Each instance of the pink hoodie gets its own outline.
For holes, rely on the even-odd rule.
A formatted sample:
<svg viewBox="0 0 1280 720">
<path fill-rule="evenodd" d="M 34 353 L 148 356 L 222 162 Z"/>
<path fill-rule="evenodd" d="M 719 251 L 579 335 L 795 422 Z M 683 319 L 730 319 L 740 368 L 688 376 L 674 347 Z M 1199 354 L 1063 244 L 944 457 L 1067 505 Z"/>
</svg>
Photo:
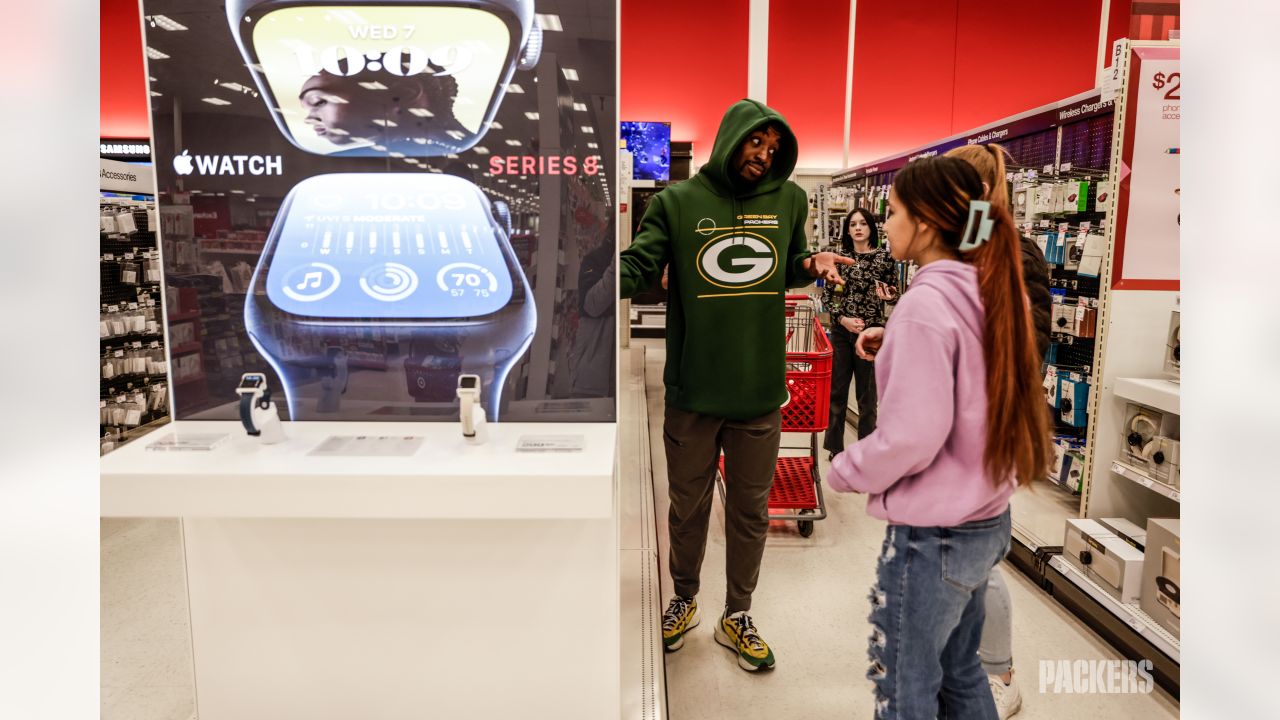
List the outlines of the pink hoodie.
<svg viewBox="0 0 1280 720">
<path fill-rule="evenodd" d="M 837 491 L 869 493 L 868 514 L 895 524 L 948 527 L 997 516 L 1005 510 L 1016 486 L 1011 475 L 997 486 L 982 466 L 987 434 L 986 371 L 982 341 L 984 314 L 975 267 L 958 261 L 936 261 L 920 269 L 890 317 L 875 364 L 879 402 L 877 430 L 833 459 L 828 485 Z"/>
</svg>

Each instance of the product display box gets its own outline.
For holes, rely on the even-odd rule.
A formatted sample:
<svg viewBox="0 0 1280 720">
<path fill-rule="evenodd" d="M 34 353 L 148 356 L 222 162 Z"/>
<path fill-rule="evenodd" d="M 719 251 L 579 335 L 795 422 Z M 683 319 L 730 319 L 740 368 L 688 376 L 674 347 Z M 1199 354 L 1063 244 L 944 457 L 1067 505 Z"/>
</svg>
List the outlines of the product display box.
<svg viewBox="0 0 1280 720">
<path fill-rule="evenodd" d="M 1179 417 L 1170 413 L 1165 413 L 1130 402 L 1126 407 L 1126 419 L 1123 428 L 1124 461 L 1143 472 L 1152 479 L 1176 488 L 1180 486 L 1180 464 Z"/>
<path fill-rule="evenodd" d="M 1175 380 L 1180 379 L 1180 310 L 1174 310 L 1171 314 L 1170 323 L 1164 355 L 1164 371 Z"/>
<path fill-rule="evenodd" d="M 1180 636 L 1180 519 L 1150 519 L 1148 523 L 1140 608 L 1176 638 Z"/>
<path fill-rule="evenodd" d="M 1063 553 L 1065 559 L 1119 601 L 1125 603 L 1137 603 L 1140 594 L 1143 576 L 1144 553 L 1099 522 L 1087 519 L 1067 519 Z"/>
</svg>

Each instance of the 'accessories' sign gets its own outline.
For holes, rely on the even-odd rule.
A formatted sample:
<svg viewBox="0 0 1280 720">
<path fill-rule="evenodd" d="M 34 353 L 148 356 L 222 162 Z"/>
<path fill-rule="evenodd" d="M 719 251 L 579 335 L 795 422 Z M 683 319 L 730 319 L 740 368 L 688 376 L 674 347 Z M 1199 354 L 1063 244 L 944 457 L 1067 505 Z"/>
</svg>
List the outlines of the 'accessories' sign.
<svg viewBox="0 0 1280 720">
<path fill-rule="evenodd" d="M 182 154 L 173 157 L 173 170 L 180 175 L 189 175 L 195 173 L 202 175 L 282 175 L 282 156 L 244 155 L 190 155 L 188 150 L 183 149 Z"/>
<path fill-rule="evenodd" d="M 150 166 L 133 164 L 102 158 L 100 162 L 100 189 L 106 191 L 133 194 L 144 194 L 151 195 L 155 193 L 154 171 Z"/>
</svg>

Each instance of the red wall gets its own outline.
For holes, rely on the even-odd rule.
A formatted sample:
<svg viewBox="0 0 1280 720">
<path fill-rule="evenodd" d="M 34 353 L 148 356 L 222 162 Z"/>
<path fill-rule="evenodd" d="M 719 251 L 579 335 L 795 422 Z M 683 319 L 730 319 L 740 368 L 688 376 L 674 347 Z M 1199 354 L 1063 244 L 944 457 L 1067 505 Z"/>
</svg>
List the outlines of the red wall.
<svg viewBox="0 0 1280 720">
<path fill-rule="evenodd" d="M 672 140 L 693 141 L 696 164 L 707 160 L 724 110 L 747 95 L 748 0 L 700 0 L 694 3 L 677 0 L 622 0 L 621 11 L 620 64 L 621 68 L 620 121 L 672 121 Z"/>
<path fill-rule="evenodd" d="M 150 138 L 150 131 L 147 107 L 147 86 L 143 57 L 139 6 L 137 0 L 100 0 L 100 136 L 116 138 Z"/>
<path fill-rule="evenodd" d="M 877 158 L 951 134 L 953 85 L 955 76 L 956 35 L 956 0 L 861 0 L 857 6 L 850 140 L 850 165 Z"/>
<path fill-rule="evenodd" d="M 767 85 L 768 104 L 783 115 L 801 140 L 798 166 L 810 168 L 838 168 L 842 166 L 847 48 L 850 4 L 848 0 L 812 0 L 802 3 L 774 0 L 770 2 L 768 76 Z"/>
<path fill-rule="evenodd" d="M 1051 3 L 1028 3 L 1024 0 L 960 0 L 956 37 L 954 111 L 951 133 L 957 133 L 1089 90 L 1096 86 L 1097 54 L 1101 0 L 1061 0 Z"/>
</svg>

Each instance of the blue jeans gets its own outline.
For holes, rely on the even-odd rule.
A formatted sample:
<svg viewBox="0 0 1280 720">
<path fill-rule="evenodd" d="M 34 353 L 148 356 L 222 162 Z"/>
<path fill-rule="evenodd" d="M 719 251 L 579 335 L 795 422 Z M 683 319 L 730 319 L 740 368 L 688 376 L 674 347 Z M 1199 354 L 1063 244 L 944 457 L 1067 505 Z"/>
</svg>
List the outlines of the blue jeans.
<svg viewBox="0 0 1280 720">
<path fill-rule="evenodd" d="M 869 643 L 870 668 L 867 677 L 875 683 L 876 720 L 996 720 L 997 712 L 978 653 L 985 615 L 984 599 L 989 572 L 1007 554 L 1011 538 L 1011 520 L 1008 508 L 1002 515 L 953 527 L 920 527 L 889 525 L 878 566 L 878 585 L 870 592 L 872 633 Z"/>
</svg>

